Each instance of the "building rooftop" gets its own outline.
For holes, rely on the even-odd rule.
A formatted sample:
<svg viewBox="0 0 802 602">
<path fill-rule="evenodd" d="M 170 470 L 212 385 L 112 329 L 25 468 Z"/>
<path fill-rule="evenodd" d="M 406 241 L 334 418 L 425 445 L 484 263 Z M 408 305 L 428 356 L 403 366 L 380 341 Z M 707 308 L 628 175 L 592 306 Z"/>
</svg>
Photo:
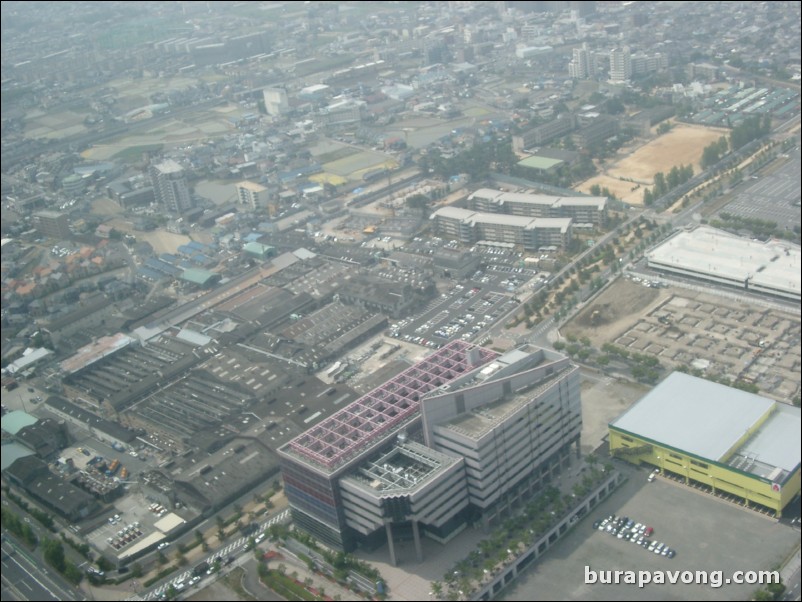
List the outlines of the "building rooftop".
<svg viewBox="0 0 802 602">
<path fill-rule="evenodd" d="M 572 218 L 535 218 L 527 227 L 530 229 L 536 229 L 557 228 L 563 233 L 567 232 L 572 223 Z"/>
<path fill-rule="evenodd" d="M 136 340 L 122 333 L 113 335 L 99 338 L 94 342 L 81 348 L 71 357 L 61 362 L 60 366 L 62 371 L 68 374 L 73 374 L 99 360 L 122 349 Z"/>
<path fill-rule="evenodd" d="M 34 452 L 24 445 L 11 441 L 2 443 L 2 453 L 0 453 L 0 470 L 4 472 L 10 466 L 17 460 L 24 457 L 33 456 Z"/>
<path fill-rule="evenodd" d="M 446 206 L 438 209 L 432 214 L 432 217 L 442 216 L 442 217 L 467 221 L 477 213 L 474 211 L 462 208 L 450 206 Z"/>
<path fill-rule="evenodd" d="M 607 202 L 607 197 L 569 196 L 556 196 L 525 192 L 506 192 L 483 188 L 476 191 L 469 196 L 469 200 L 475 197 L 491 200 L 500 205 L 508 202 L 513 203 L 535 205 L 542 205 L 552 207 L 579 206 L 597 207 L 602 210 Z M 542 165 L 534 164 L 530 166 L 546 169 L 550 166 L 545 161 L 560 161 L 557 159 L 533 156 L 518 163 L 524 164 L 530 160 L 543 161 Z"/>
<path fill-rule="evenodd" d="M 392 449 L 376 457 L 367 460 L 352 471 L 344 480 L 351 482 L 375 495 L 380 494 L 396 493 L 409 490 L 428 481 L 432 476 L 459 461 L 459 459 L 439 452 L 415 442 L 408 441 L 400 442 Z"/>
<path fill-rule="evenodd" d="M 183 167 L 175 161 L 171 159 L 168 159 L 163 161 L 155 166 L 158 171 L 164 174 L 173 173 L 179 173 L 183 171 Z"/>
<path fill-rule="evenodd" d="M 267 190 L 267 188 L 257 183 L 250 181 L 242 181 L 238 183 L 237 182 L 236 187 L 243 188 L 252 192 L 257 193 L 263 192 Z"/>
<path fill-rule="evenodd" d="M 682 231 L 646 255 L 650 263 L 669 268 L 692 270 L 701 274 L 744 282 L 748 279 L 752 283 L 798 295 L 802 290 L 802 257 L 799 246 L 779 241 L 760 242 L 751 240 L 705 226 L 701 226 L 691 231 Z"/>
<path fill-rule="evenodd" d="M 446 423 L 440 424 L 435 428 L 452 430 L 475 440 L 479 440 L 493 429 L 501 424 L 518 410 L 526 405 L 534 397 L 538 396 L 556 382 L 556 376 L 562 374 L 562 370 L 538 382 L 534 386 L 530 386 L 511 396 L 499 398 L 476 409 L 464 413 Z"/>
<path fill-rule="evenodd" d="M 565 162 L 563 161 L 564 160 L 538 156 L 530 156 L 518 162 L 518 165 L 531 168 L 543 170 L 547 170 Z"/>
<path fill-rule="evenodd" d="M 595 207 L 600 210 L 604 208 L 608 199 L 605 197 L 559 197 L 554 204 L 555 207 L 576 207 L 580 206 Z"/>
<path fill-rule="evenodd" d="M 758 430 L 736 453 L 729 461 L 730 465 L 774 481 L 780 482 L 800 464 L 800 449 L 802 449 L 802 423 L 800 409 L 776 402 L 775 410 Z"/>
<path fill-rule="evenodd" d="M 193 284 L 204 285 L 208 284 L 212 279 L 219 276 L 219 274 L 206 270 L 198 268 L 189 268 L 184 270 L 180 277 L 183 280 L 193 283 Z"/>
<path fill-rule="evenodd" d="M 12 435 L 16 435 L 20 430 L 37 422 L 37 418 L 25 412 L 17 410 L 7 413 L 0 419 L 0 423 L 2 430 Z"/>
<path fill-rule="evenodd" d="M 729 464 L 738 469 L 769 477 L 775 470 L 788 471 L 800 464 L 800 410 L 751 393 L 678 372 L 674 372 L 621 416 L 610 423 L 611 427 L 702 458 Z M 751 430 L 751 435 L 745 443 L 740 442 Z M 739 462 L 738 457 L 748 458 Z"/>
<path fill-rule="evenodd" d="M 294 458 L 303 460 L 311 467 L 328 472 L 332 472 L 369 447 L 404 427 L 411 419 L 419 415 L 419 405 L 421 397 L 433 389 L 456 379 L 462 374 L 491 361 L 497 357 L 498 353 L 461 341 L 453 341 L 434 353 L 300 435 L 281 448 L 281 452 Z"/>
</svg>

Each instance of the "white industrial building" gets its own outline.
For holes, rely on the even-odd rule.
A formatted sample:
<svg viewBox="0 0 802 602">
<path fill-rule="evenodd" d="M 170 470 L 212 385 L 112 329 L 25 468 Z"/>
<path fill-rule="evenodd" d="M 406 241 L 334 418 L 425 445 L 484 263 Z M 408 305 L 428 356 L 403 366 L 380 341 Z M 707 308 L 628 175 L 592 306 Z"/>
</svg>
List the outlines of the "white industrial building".
<svg viewBox="0 0 802 602">
<path fill-rule="evenodd" d="M 706 226 L 701 226 L 691 231 L 681 231 L 645 255 L 650 268 L 684 275 L 800 301 L 801 270 L 802 265 L 799 246 L 784 241 L 774 240 L 763 242 L 751 240 Z"/>
</svg>

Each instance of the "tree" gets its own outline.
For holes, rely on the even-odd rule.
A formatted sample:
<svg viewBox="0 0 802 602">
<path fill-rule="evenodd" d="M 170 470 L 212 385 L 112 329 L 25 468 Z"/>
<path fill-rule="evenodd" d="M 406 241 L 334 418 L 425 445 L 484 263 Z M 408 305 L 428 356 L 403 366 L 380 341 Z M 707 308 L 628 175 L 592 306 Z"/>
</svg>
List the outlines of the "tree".
<svg viewBox="0 0 802 602">
<path fill-rule="evenodd" d="M 428 211 L 430 199 L 426 195 L 420 194 L 415 194 L 406 198 L 406 205 L 411 208 L 421 210 L 425 212 Z"/>
<path fill-rule="evenodd" d="M 786 586 L 781 582 L 776 583 L 771 583 L 766 586 L 766 589 L 772 597 L 771 600 L 780 600 L 782 596 L 786 590 Z"/>
<path fill-rule="evenodd" d="M 657 199 L 658 198 L 664 195 L 667 191 L 667 187 L 666 183 L 665 176 L 662 172 L 657 172 L 654 176 L 654 189 L 653 193 Z"/>
<path fill-rule="evenodd" d="M 43 554 L 46 561 L 54 568 L 58 571 L 63 573 L 66 567 L 66 562 L 64 550 L 62 543 L 57 540 L 48 539 L 44 541 L 43 550 Z"/>
<path fill-rule="evenodd" d="M 63 571 L 65 578 L 75 585 L 77 585 L 81 582 L 83 578 L 83 574 L 78 567 L 71 563 L 67 563 Z"/>
</svg>

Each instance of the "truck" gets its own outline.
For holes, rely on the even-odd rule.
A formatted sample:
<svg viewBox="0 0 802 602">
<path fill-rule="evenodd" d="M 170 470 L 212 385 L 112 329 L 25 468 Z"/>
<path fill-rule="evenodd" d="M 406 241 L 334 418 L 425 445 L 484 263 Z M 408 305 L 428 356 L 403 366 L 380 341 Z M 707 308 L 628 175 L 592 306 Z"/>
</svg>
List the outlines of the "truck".
<svg viewBox="0 0 802 602">
<path fill-rule="evenodd" d="M 119 468 L 120 466 L 120 462 L 118 459 L 114 459 L 108 466 L 108 467 L 106 471 L 107 476 L 110 476 L 115 474 Z"/>
</svg>

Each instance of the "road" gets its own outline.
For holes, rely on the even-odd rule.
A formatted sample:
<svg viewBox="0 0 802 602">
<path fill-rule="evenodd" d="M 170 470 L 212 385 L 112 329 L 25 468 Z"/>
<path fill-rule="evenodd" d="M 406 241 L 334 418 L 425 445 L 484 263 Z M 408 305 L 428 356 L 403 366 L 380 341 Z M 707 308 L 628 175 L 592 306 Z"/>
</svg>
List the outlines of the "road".
<svg viewBox="0 0 802 602">
<path fill-rule="evenodd" d="M 83 594 L 70 586 L 52 570 L 45 568 L 42 559 L 33 556 L 10 533 L 5 533 L 2 548 L 2 580 L 4 591 L 3 600 L 9 599 L 39 601 L 44 600 L 85 600 Z M 13 598 L 6 598 L 5 592 L 10 592 Z"/>
<path fill-rule="evenodd" d="M 222 560 L 228 557 L 237 557 L 234 561 L 219 572 L 202 578 L 196 585 L 199 589 L 229 572 L 235 568 L 242 566 L 250 560 L 249 555 L 242 553 L 248 550 L 250 538 L 255 537 L 267 531 L 268 527 L 274 524 L 286 522 L 290 519 L 289 510 L 285 510 L 261 524 L 251 536 L 242 537 L 221 547 L 195 563 L 196 565 L 206 562 L 211 566 L 218 560 Z M 192 575 L 192 570 L 188 569 L 178 575 L 170 577 L 159 584 L 144 592 L 139 592 L 137 596 L 132 597 L 127 600 L 156 600 L 171 587 L 178 589 L 179 584 L 185 584 L 179 589 L 183 594 L 189 593 L 193 586 L 186 586 Z"/>
</svg>

